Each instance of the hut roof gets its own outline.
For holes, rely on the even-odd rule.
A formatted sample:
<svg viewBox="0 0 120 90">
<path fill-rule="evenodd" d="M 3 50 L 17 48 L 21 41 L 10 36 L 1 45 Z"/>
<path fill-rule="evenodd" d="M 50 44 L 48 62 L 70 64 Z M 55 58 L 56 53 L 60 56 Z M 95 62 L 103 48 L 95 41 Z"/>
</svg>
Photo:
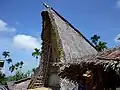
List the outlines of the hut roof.
<svg viewBox="0 0 120 90">
<path fill-rule="evenodd" d="M 25 90 L 27 90 L 28 85 L 31 79 L 31 77 L 29 77 L 27 78 L 21 79 L 17 81 L 15 81 L 7 82 L 7 87 L 8 85 L 9 90 L 22 90 L 20 89 Z"/>
<path fill-rule="evenodd" d="M 60 49 L 60 54 L 63 54 L 59 61 L 62 61 L 63 63 L 67 62 L 71 62 L 73 59 L 74 58 L 78 58 L 82 57 L 86 55 L 92 54 L 96 54 L 97 52 L 97 51 L 94 47 L 90 42 L 90 41 L 85 38 L 85 36 L 84 36 L 75 28 L 65 19 L 52 8 L 49 8 L 41 13 L 43 21 L 43 27 L 41 37 L 43 41 L 42 46 L 43 53 L 42 53 L 40 66 L 38 72 L 36 73 L 35 74 L 30 83 L 28 88 L 34 88 L 36 85 L 37 87 L 42 85 L 44 86 L 47 80 L 44 79 L 46 79 L 45 75 L 47 69 L 48 71 L 48 66 L 45 66 L 45 62 L 46 63 L 50 64 L 50 61 L 45 59 L 46 57 L 51 55 L 46 52 L 49 52 L 49 49 L 45 47 L 49 47 L 51 46 L 53 51 L 51 52 L 54 52 L 58 54 L 59 53 L 58 49 Z M 58 57 L 61 56 L 61 55 L 56 55 L 58 56 L 54 59 L 58 59 Z M 57 60 L 53 60 L 53 62 L 56 62 Z M 42 78 L 38 79 L 41 75 Z M 53 42 L 55 42 L 55 45 L 53 45 Z M 41 82 L 42 84 L 38 83 Z M 55 57 L 55 55 L 52 56 Z M 52 58 L 51 56 L 50 60 Z M 55 49 L 58 48 L 57 50 Z M 57 42 L 57 46 L 56 44 Z"/>
<path fill-rule="evenodd" d="M 74 73 L 76 69 L 78 70 L 84 70 L 84 68 L 94 68 L 101 67 L 105 70 L 109 70 L 109 68 L 113 69 L 117 74 L 120 74 L 119 69 L 120 71 L 120 47 L 117 47 L 113 48 L 106 50 L 102 52 L 99 52 L 96 56 L 95 54 L 91 55 L 87 55 L 81 58 L 77 58 L 72 61 L 74 62 L 67 63 L 62 66 L 64 67 L 61 67 L 61 69 L 60 76 L 64 78 L 66 77 L 70 77 L 68 78 L 72 77 L 70 76 L 70 72 Z M 81 72 L 83 71 L 79 71 Z"/>
<path fill-rule="evenodd" d="M 120 59 L 120 47 L 116 47 L 114 48 L 108 49 L 102 52 L 98 52 L 97 54 L 87 55 L 84 56 L 80 58 L 74 58 L 73 62 L 65 63 L 66 64 L 78 64 L 87 63 L 85 64 L 89 63 L 87 64 L 92 63 L 96 64 L 95 65 L 99 64 L 103 64 L 108 63 L 115 61 L 119 61 Z"/>
<path fill-rule="evenodd" d="M 13 84 L 18 84 L 22 82 L 24 82 L 28 80 L 29 80 L 33 79 L 30 77 L 26 78 L 13 82 L 15 83 Z"/>
<path fill-rule="evenodd" d="M 47 18 L 50 19 L 52 26 L 52 30 L 55 30 L 59 39 L 59 43 L 61 47 L 63 52 L 64 52 L 64 56 L 65 62 L 72 62 L 70 61 L 74 59 L 72 58 L 80 58 L 86 55 L 95 54 L 97 53 L 97 51 L 87 38 L 85 38 L 85 36 L 80 33 L 79 30 L 78 30 L 73 26 L 65 19 L 52 8 L 50 9 L 46 10 L 48 11 L 43 11 L 42 14 L 43 19 L 47 19 Z M 43 36 L 44 34 L 42 34 L 42 38 L 44 41 Z M 49 17 L 45 18 L 44 17 L 48 16 Z M 42 33 L 44 33 L 44 28 L 43 31 Z M 44 20 L 46 21 L 48 20 Z"/>
</svg>

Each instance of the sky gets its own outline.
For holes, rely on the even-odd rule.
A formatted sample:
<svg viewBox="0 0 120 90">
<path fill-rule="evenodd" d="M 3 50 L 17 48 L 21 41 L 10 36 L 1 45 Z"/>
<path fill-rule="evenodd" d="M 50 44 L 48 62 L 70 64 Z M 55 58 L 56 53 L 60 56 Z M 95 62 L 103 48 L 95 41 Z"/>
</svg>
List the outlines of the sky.
<svg viewBox="0 0 120 90">
<path fill-rule="evenodd" d="M 41 47 L 41 36 L 42 24 L 41 11 L 45 9 L 43 5 L 41 4 L 39 0 L 0 0 L 0 59 L 3 59 L 2 54 L 2 52 L 6 50 L 10 52 L 13 60 L 13 64 L 19 61 L 24 61 L 23 71 L 31 70 L 34 67 L 36 67 L 36 62 L 35 58 L 33 58 L 31 54 L 36 47 L 39 48 Z M 112 47 L 120 45 L 120 40 L 119 42 L 116 38 L 120 37 L 120 0 L 43 0 L 41 1 L 45 2 L 51 6 L 59 13 L 79 30 L 86 38 L 90 39 L 91 36 L 95 34 L 99 35 L 101 38 L 101 40 L 107 42 L 108 47 Z M 2 70 L 6 73 L 8 72 L 7 69 L 7 64 L 5 64 L 5 68 Z"/>
</svg>

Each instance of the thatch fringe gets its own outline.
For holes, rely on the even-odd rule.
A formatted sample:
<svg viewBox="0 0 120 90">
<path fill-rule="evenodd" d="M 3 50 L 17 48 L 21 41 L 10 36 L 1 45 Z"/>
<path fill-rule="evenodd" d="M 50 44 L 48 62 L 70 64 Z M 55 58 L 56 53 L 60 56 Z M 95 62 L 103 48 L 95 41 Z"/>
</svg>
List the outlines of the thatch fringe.
<svg viewBox="0 0 120 90">
<path fill-rule="evenodd" d="M 87 55 L 81 58 L 76 58 L 76 59 L 74 58 L 72 62 L 67 63 L 62 66 L 61 69 L 60 73 L 61 77 L 65 77 L 64 78 L 66 77 L 65 74 L 66 73 L 71 70 L 73 71 L 72 69 L 76 70 L 74 69 L 76 68 L 78 69 L 79 67 L 79 70 L 83 70 L 85 68 L 94 68 L 101 67 L 105 70 L 103 71 L 109 71 L 109 69 L 111 69 L 115 71 L 116 73 L 120 75 L 120 47 L 116 47 L 114 48 L 113 48 L 106 50 L 102 52 L 99 52 L 99 53 L 95 55 L 96 54 L 92 55 Z"/>
</svg>

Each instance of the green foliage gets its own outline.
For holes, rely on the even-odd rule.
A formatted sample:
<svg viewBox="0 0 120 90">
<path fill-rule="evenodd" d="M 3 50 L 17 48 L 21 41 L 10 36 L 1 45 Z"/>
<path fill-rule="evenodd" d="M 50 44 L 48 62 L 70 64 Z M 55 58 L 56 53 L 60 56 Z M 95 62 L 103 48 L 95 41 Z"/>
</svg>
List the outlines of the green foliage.
<svg viewBox="0 0 120 90">
<path fill-rule="evenodd" d="M 15 68 L 17 71 L 20 65 L 20 63 L 18 61 L 15 65 Z"/>
<path fill-rule="evenodd" d="M 106 49 L 107 49 L 106 43 L 107 45 L 107 43 L 99 40 L 100 38 L 101 37 L 97 35 L 93 35 L 91 38 L 91 40 L 95 47 L 97 51 L 102 51 Z"/>
<path fill-rule="evenodd" d="M 20 70 L 22 67 L 24 63 L 22 62 L 24 61 L 19 61 L 21 62 L 17 62 L 17 63 L 13 65 L 13 64 L 9 67 L 9 71 L 11 71 L 11 73 L 16 70 Z"/>
<path fill-rule="evenodd" d="M 16 71 L 15 75 L 7 77 L 7 80 L 10 81 L 17 81 L 21 79 L 28 78 L 26 77 L 31 77 L 33 70 L 30 71 L 29 69 L 26 73 L 24 73 L 20 71 Z"/>
<path fill-rule="evenodd" d="M 22 68 L 23 64 L 24 64 L 22 60 L 19 64 L 20 64 L 20 68 Z"/>
<path fill-rule="evenodd" d="M 94 34 L 93 37 L 91 37 L 92 42 L 94 45 L 98 45 L 97 44 L 100 38 L 100 36 L 95 35 Z"/>
<path fill-rule="evenodd" d="M 0 84 L 5 84 L 6 78 L 5 79 L 5 74 L 2 74 L 0 71 Z"/>
<path fill-rule="evenodd" d="M 10 52 L 6 51 L 5 50 L 2 54 L 2 55 L 7 63 L 9 64 L 13 61 L 12 60 L 10 57 Z M 0 73 L 0 82 L 1 84 L 5 84 L 7 80 L 8 79 L 4 76 L 6 75 L 1 72 Z"/>
<path fill-rule="evenodd" d="M 10 58 L 9 58 L 5 60 L 9 63 L 8 64 L 12 63 L 12 59 Z"/>
<path fill-rule="evenodd" d="M 6 51 L 5 50 L 2 54 L 5 60 L 8 64 L 9 65 L 11 66 L 8 66 L 9 70 L 11 73 L 15 72 L 15 75 L 7 77 L 5 77 L 5 74 L 0 73 L 0 83 L 2 83 L 2 84 L 7 82 L 8 81 L 15 81 L 20 79 L 25 78 L 28 76 L 28 72 L 26 73 L 24 73 L 20 72 L 20 70 L 22 67 L 24 63 L 23 62 L 23 61 L 18 62 L 14 64 L 12 64 L 12 59 L 10 57 L 10 52 Z M 30 72 L 29 73 L 30 75 Z"/>
<path fill-rule="evenodd" d="M 96 49 L 99 51 L 104 51 L 102 50 L 107 49 L 106 43 L 107 44 L 106 42 L 99 41 L 98 45 L 96 45 Z"/>
<path fill-rule="evenodd" d="M 11 74 L 15 69 L 15 65 L 12 64 L 9 68 L 9 71 L 11 71 Z"/>
<path fill-rule="evenodd" d="M 5 58 L 9 57 L 10 55 L 9 56 L 10 52 L 6 51 L 5 50 L 2 54 L 4 57 Z"/>
<path fill-rule="evenodd" d="M 24 78 L 27 78 L 27 74 L 25 74 L 19 71 L 18 71 L 14 74 L 16 75 L 10 76 L 8 77 L 8 81 L 17 81 Z"/>
<path fill-rule="evenodd" d="M 35 48 L 33 54 L 32 52 L 32 56 L 36 58 L 37 60 L 41 55 L 40 49 Z"/>
<path fill-rule="evenodd" d="M 25 73 L 21 72 L 21 68 L 23 67 L 24 62 L 22 61 L 18 62 L 14 64 L 12 64 L 12 59 L 10 57 L 10 52 L 4 51 L 2 54 L 5 60 L 10 66 L 8 67 L 10 72 L 13 73 L 13 72 L 16 73 L 12 76 L 10 76 L 6 77 L 4 73 L 3 75 L 0 71 L 0 84 L 4 84 L 8 81 L 16 81 L 21 79 L 26 78 L 32 75 L 32 74 L 35 70 L 35 68 L 32 70 L 31 71 L 29 70 Z M 33 56 L 37 57 L 36 58 L 40 56 L 40 50 L 39 49 L 35 49 L 35 52 L 37 53 L 33 53 Z"/>
<path fill-rule="evenodd" d="M 10 52 L 6 51 L 5 50 L 2 54 L 5 60 L 8 64 L 12 63 L 12 59 L 10 57 Z"/>
</svg>

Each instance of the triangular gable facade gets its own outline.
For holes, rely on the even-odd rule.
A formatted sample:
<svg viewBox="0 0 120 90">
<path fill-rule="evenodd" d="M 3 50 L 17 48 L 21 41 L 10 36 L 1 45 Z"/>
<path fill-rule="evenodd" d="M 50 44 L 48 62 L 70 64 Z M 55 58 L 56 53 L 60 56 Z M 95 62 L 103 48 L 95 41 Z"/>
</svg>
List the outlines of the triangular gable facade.
<svg viewBox="0 0 120 90">
<path fill-rule="evenodd" d="M 42 54 L 40 63 L 40 67 L 38 67 L 33 78 L 30 83 L 28 88 L 36 88 L 44 86 L 46 87 L 50 87 L 54 90 L 59 90 L 61 87 L 61 90 L 72 90 L 67 88 L 69 88 L 69 87 L 66 87 L 67 86 L 70 86 L 70 87 L 71 88 L 72 83 L 68 83 L 65 81 L 67 80 L 63 80 L 63 83 L 66 83 L 65 87 L 64 85 L 60 83 L 62 82 L 60 79 L 58 75 L 60 69 L 60 65 L 58 65 L 56 64 L 61 62 L 62 64 L 72 62 L 74 62 L 74 59 L 82 57 L 85 55 L 96 54 L 97 52 L 93 45 L 76 29 L 66 20 L 61 16 L 53 9 L 52 8 L 42 12 L 43 23 L 43 27 L 42 34 L 41 36 L 43 41 L 42 44 Z"/>
</svg>

